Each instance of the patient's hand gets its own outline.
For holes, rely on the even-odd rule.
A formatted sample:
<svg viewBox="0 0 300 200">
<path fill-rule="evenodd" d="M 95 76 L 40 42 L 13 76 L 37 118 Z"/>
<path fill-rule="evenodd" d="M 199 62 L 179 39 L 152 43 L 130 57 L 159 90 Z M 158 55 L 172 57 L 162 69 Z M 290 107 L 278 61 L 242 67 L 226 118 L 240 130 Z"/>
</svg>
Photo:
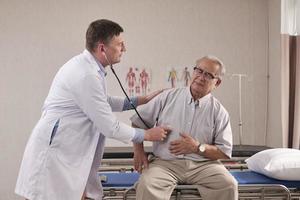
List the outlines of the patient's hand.
<svg viewBox="0 0 300 200">
<path fill-rule="evenodd" d="M 138 171 L 140 173 L 142 173 L 142 170 L 146 168 L 148 168 L 148 160 L 147 155 L 144 150 L 143 144 L 134 144 L 134 169 Z"/>
<path fill-rule="evenodd" d="M 170 143 L 169 149 L 172 154 L 179 155 L 183 154 L 196 153 L 198 152 L 198 148 L 199 142 L 186 133 L 180 133 L 181 137 L 180 139 L 176 140 L 175 140 L 171 142 Z"/>
</svg>

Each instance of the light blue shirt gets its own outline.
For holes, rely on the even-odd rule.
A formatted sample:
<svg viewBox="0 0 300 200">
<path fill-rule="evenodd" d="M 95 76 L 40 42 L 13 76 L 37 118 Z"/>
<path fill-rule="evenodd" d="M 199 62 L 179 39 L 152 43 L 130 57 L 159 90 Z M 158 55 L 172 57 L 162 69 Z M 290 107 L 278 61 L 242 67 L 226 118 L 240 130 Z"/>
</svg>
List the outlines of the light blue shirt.
<svg viewBox="0 0 300 200">
<path fill-rule="evenodd" d="M 180 138 L 180 133 L 186 133 L 190 135 L 201 143 L 216 145 L 220 150 L 228 156 L 231 157 L 232 147 L 232 134 L 229 117 L 228 113 L 218 100 L 210 94 L 207 95 L 195 101 L 190 92 L 190 87 L 185 88 L 179 88 L 167 90 L 160 94 L 147 104 L 140 107 L 139 112 L 147 124 L 149 124 L 151 127 L 156 125 L 161 126 L 169 126 L 172 128 L 172 132 L 168 135 L 167 139 L 162 142 L 153 142 L 153 151 L 154 155 L 161 158 L 170 160 L 175 159 L 182 158 L 194 160 L 208 160 L 199 154 L 187 154 L 176 156 L 170 153 L 169 148 L 171 140 L 172 141 Z M 144 125 L 138 117 L 135 114 L 131 119 L 132 123 L 140 127 L 144 128 Z"/>
</svg>

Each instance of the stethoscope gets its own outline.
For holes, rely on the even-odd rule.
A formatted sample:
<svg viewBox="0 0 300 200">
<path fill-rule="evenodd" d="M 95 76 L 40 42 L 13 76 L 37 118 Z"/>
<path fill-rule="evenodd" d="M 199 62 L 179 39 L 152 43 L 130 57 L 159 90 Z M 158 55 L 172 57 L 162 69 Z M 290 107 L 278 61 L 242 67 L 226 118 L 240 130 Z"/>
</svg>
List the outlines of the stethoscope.
<svg viewBox="0 0 300 200">
<path fill-rule="evenodd" d="M 122 85 L 120 80 L 115 71 L 112 64 L 108 59 L 104 49 L 102 49 L 102 50 L 104 54 L 104 56 L 106 60 L 110 66 L 111 70 L 115 76 L 121 88 L 127 99 L 135 111 L 138 116 L 146 127 L 149 129 L 150 129 L 150 125 L 149 127 L 147 124 L 140 115 L 132 101 L 130 99 L 128 95 L 123 87 L 123 85 Z"/>
</svg>

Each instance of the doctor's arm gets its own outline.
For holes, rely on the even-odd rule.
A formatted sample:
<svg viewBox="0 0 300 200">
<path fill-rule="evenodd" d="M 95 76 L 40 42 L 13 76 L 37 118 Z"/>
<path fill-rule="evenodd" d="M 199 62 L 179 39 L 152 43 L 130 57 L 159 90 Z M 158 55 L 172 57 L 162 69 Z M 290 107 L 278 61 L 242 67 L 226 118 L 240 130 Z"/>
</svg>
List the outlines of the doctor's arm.
<svg viewBox="0 0 300 200">
<path fill-rule="evenodd" d="M 130 102 L 126 97 L 112 96 L 108 96 L 108 103 L 109 103 L 111 107 L 113 112 L 118 112 L 133 109 L 132 103 L 135 107 L 139 107 L 137 106 L 145 104 L 147 103 L 153 99 L 155 97 L 161 93 L 164 89 L 160 89 L 162 90 L 158 90 L 147 95 L 142 96 L 138 96 L 130 97 Z"/>
<path fill-rule="evenodd" d="M 116 116 L 112 112 L 112 108 L 109 103 L 102 82 L 104 81 L 98 76 L 93 74 L 85 76 L 81 79 L 75 82 L 70 89 L 73 95 L 75 102 L 79 107 L 94 124 L 98 131 L 107 137 L 116 139 L 127 143 L 131 142 L 139 131 L 117 120 Z M 167 128 L 161 127 L 156 127 L 145 131 L 141 130 L 140 136 L 138 141 L 142 142 L 143 140 L 152 141 L 159 141 L 167 136 L 169 132 Z"/>
<path fill-rule="evenodd" d="M 141 105 L 145 104 L 152 100 L 152 99 L 158 95 L 165 90 L 163 89 L 159 90 L 158 90 L 151 93 L 147 95 L 142 96 L 138 96 L 137 99 L 137 104 L 138 106 Z"/>
</svg>

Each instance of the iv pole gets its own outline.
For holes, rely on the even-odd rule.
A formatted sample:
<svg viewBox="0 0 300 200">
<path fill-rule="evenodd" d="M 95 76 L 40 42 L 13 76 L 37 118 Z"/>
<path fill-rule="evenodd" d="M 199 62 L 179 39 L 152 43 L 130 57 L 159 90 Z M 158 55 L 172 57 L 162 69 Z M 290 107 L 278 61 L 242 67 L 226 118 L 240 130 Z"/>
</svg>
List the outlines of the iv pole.
<svg viewBox="0 0 300 200">
<path fill-rule="evenodd" d="M 239 144 L 242 145 L 242 137 L 243 133 L 242 130 L 243 132 L 242 125 L 243 127 L 242 114 L 242 79 L 243 77 L 247 77 L 247 75 L 245 74 L 232 74 L 232 77 L 238 77 L 239 89 L 239 124 L 238 122 L 239 130 Z"/>
</svg>

